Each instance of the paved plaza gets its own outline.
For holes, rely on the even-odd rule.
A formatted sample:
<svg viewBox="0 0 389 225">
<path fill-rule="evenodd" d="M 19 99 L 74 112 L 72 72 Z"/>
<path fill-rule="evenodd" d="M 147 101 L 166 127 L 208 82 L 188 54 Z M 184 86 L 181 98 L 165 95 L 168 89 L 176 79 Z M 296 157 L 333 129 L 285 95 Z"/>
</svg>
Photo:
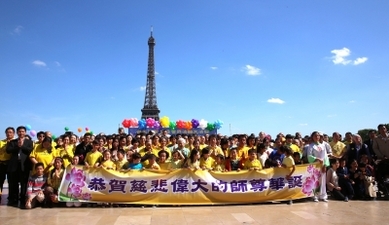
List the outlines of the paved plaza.
<svg viewBox="0 0 389 225">
<path fill-rule="evenodd" d="M 297 201 L 292 205 L 288 205 L 284 203 L 272 203 L 244 205 L 202 206 L 186 206 L 178 207 L 168 206 L 153 207 L 149 206 L 141 207 L 141 206 L 106 208 L 94 208 L 90 207 L 70 208 L 63 207 L 59 208 L 37 208 L 29 210 L 24 210 L 14 207 L 6 206 L 6 197 L 7 189 L 5 189 L 0 210 L 0 224 L 8 225 L 15 224 L 21 224 L 26 225 L 33 224 L 42 225 L 67 224 L 72 225 L 79 224 L 92 225 L 96 224 L 107 225 L 113 224 L 117 225 L 134 224 L 146 225 L 151 224 L 161 225 L 168 224 L 193 224 L 197 225 L 206 224 L 231 225 L 244 224 L 294 224 L 298 225 L 311 224 L 317 225 L 324 224 L 389 224 L 389 201 L 352 201 L 348 202 L 334 201 L 314 203 L 310 199 Z"/>
</svg>

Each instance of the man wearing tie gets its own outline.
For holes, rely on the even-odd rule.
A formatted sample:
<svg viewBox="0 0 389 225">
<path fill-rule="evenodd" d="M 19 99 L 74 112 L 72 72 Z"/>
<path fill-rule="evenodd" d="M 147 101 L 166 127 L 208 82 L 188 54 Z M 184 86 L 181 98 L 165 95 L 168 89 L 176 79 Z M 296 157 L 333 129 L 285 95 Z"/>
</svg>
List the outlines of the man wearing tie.
<svg viewBox="0 0 389 225">
<path fill-rule="evenodd" d="M 14 206 L 18 204 L 18 196 L 20 192 L 20 198 L 21 206 L 24 206 L 26 198 L 27 184 L 30 170 L 32 166 L 30 161 L 29 156 L 33 149 L 33 142 L 26 137 L 26 128 L 23 126 L 19 126 L 17 129 L 18 138 L 13 140 L 8 143 L 6 148 L 6 152 L 11 155 L 8 165 L 9 183 L 9 200 L 8 205 L 14 205 Z M 21 187 L 19 193 L 19 188 L 18 186 L 19 182 Z"/>
</svg>

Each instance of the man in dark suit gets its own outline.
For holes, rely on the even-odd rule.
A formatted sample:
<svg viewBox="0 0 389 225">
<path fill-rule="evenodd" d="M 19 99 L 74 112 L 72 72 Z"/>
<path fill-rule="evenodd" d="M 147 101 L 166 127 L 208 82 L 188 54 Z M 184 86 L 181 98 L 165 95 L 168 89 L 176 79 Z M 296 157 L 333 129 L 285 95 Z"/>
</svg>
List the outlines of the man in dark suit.
<svg viewBox="0 0 389 225">
<path fill-rule="evenodd" d="M 373 150 L 373 140 L 377 137 L 376 132 L 375 130 L 370 130 L 368 134 L 369 135 L 369 139 L 363 142 L 368 146 L 368 147 L 370 154 L 373 159 L 375 159 L 375 154 Z"/>
<path fill-rule="evenodd" d="M 83 137 L 83 141 L 78 145 L 76 147 L 74 155 L 77 156 L 79 156 L 79 163 L 80 165 L 84 165 L 84 161 L 87 153 L 91 151 L 93 147 L 92 148 L 91 141 L 91 134 L 89 133 L 85 133 Z"/>
<path fill-rule="evenodd" d="M 6 148 L 6 152 L 11 155 L 8 165 L 9 183 L 9 205 L 17 205 L 18 201 L 18 196 L 20 192 L 20 198 L 21 206 L 24 206 L 26 198 L 27 184 L 30 171 L 32 167 L 31 162 L 29 156 L 33 149 L 33 142 L 26 137 L 26 128 L 23 126 L 19 126 L 17 129 L 18 138 L 13 140 L 9 142 Z M 19 182 L 21 187 L 19 193 L 19 188 L 18 186 Z"/>
</svg>

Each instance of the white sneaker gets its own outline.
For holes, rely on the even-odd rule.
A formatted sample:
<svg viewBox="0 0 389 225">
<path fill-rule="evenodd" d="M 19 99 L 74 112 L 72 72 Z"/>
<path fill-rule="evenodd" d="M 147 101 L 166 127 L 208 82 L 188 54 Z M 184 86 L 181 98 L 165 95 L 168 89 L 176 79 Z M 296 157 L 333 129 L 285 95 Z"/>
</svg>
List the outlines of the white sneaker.
<svg viewBox="0 0 389 225">
<path fill-rule="evenodd" d="M 328 202 L 328 199 L 327 198 L 323 198 L 322 201 L 324 202 Z"/>
<path fill-rule="evenodd" d="M 313 200 L 315 201 L 313 202 L 319 202 L 318 197 L 315 196 Z"/>
</svg>

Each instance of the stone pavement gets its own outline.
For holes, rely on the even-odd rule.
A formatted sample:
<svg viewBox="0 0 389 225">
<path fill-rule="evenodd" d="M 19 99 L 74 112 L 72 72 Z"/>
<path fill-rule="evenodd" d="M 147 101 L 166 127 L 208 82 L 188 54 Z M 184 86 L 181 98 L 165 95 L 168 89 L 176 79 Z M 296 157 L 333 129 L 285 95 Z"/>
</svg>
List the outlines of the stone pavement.
<svg viewBox="0 0 389 225">
<path fill-rule="evenodd" d="M 329 200 L 328 204 L 324 202 L 315 203 L 310 199 L 296 202 L 292 205 L 288 205 L 284 203 L 273 203 L 246 205 L 202 206 L 162 207 L 138 206 L 114 208 L 90 208 L 86 207 L 74 208 L 37 208 L 29 210 L 23 210 L 14 207 L 6 206 L 6 197 L 7 189 L 5 189 L 0 210 L 0 224 L 8 225 L 15 224 L 21 224 L 25 225 L 32 224 L 42 225 L 67 224 L 71 225 L 80 224 L 92 225 L 97 224 L 108 225 L 113 224 L 117 225 L 132 224 L 154 224 L 158 225 L 171 224 L 177 225 L 186 224 L 194 224 L 198 225 L 207 224 L 233 225 L 238 224 L 294 224 L 298 225 L 311 224 L 317 225 L 324 224 L 389 224 L 389 205 L 388 201 L 354 201 L 346 202 Z"/>
</svg>

